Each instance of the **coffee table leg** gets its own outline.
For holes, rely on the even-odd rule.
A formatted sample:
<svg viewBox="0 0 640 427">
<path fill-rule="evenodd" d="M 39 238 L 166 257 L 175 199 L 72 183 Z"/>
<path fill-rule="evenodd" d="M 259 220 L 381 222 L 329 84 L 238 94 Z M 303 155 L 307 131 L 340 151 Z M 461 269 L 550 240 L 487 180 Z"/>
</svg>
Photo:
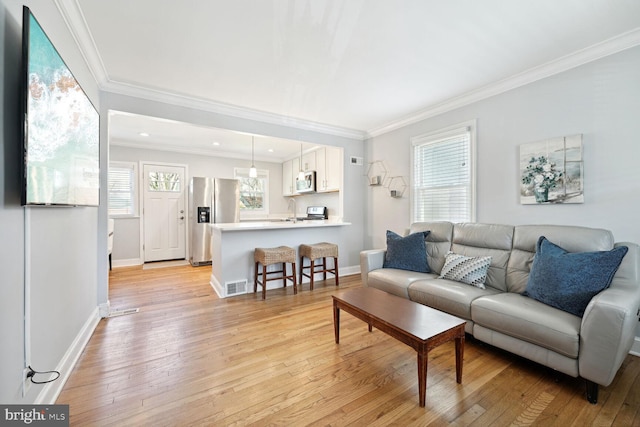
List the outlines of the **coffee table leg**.
<svg viewBox="0 0 640 427">
<path fill-rule="evenodd" d="M 461 336 L 455 339 L 456 363 L 456 382 L 460 384 L 462 383 L 463 359 L 465 338 L 464 333 Z"/>
<path fill-rule="evenodd" d="M 419 352 L 417 353 L 418 369 L 419 393 L 419 407 L 425 407 L 426 401 L 426 392 L 427 374 L 427 370 L 428 354 Z"/>
<path fill-rule="evenodd" d="M 334 326 L 335 342 L 339 344 L 339 330 L 340 314 L 340 310 L 338 307 L 337 302 L 335 299 L 333 302 L 333 308 Z"/>
</svg>

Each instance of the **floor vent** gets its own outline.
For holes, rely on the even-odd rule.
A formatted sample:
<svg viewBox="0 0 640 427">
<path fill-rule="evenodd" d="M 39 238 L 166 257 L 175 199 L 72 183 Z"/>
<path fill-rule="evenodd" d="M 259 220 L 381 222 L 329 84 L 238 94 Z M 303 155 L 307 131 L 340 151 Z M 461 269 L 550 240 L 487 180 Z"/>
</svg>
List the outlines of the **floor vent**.
<svg viewBox="0 0 640 427">
<path fill-rule="evenodd" d="M 139 308 L 133 308 L 129 309 L 119 310 L 114 310 L 110 312 L 108 317 L 115 317 L 132 314 L 137 313 L 139 312 Z"/>
<path fill-rule="evenodd" d="M 242 294 L 247 294 L 247 280 L 247 279 L 229 282 L 225 282 L 226 296 L 230 296 Z"/>
</svg>

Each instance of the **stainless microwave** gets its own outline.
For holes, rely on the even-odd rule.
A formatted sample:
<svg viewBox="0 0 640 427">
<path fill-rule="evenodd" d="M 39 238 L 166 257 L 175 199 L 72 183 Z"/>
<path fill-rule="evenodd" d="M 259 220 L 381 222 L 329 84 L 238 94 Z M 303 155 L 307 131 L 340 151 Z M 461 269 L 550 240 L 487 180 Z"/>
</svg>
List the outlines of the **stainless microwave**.
<svg viewBox="0 0 640 427">
<path fill-rule="evenodd" d="M 300 179 L 300 177 L 296 177 L 296 193 L 307 193 L 316 191 L 316 171 L 308 171 L 304 173 L 304 179 Z"/>
</svg>

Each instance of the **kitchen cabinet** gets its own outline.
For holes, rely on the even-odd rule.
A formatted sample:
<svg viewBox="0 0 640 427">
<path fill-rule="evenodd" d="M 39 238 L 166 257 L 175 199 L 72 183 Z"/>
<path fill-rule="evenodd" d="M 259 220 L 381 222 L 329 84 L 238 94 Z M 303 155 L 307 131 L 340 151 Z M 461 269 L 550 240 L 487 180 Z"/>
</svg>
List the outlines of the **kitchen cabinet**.
<svg viewBox="0 0 640 427">
<path fill-rule="evenodd" d="M 312 171 L 317 169 L 317 164 L 316 151 L 310 151 L 312 152 L 304 153 L 302 156 L 302 170 L 305 171 Z"/>
<path fill-rule="evenodd" d="M 300 169 L 300 159 L 296 157 L 287 161 L 282 164 L 282 190 L 283 196 L 291 196 L 297 194 L 296 190 L 296 185 L 295 181 L 297 176 Z"/>
<path fill-rule="evenodd" d="M 343 163 L 342 149 L 328 146 L 316 150 L 316 180 L 317 192 L 328 192 L 339 191 L 342 179 Z"/>
</svg>

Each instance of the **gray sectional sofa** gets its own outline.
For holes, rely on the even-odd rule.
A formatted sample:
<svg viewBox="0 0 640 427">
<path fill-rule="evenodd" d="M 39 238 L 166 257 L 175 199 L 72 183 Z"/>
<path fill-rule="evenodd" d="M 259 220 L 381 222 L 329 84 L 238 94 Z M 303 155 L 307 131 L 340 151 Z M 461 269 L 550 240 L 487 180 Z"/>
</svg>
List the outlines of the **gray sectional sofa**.
<svg viewBox="0 0 640 427">
<path fill-rule="evenodd" d="M 574 377 L 581 377 L 586 380 L 588 401 L 597 403 L 598 385 L 609 386 L 633 344 L 640 311 L 640 247 L 634 243 L 615 243 L 612 233 L 608 230 L 571 226 L 547 225 L 525 225 L 519 226 L 471 223 L 432 222 L 411 224 L 408 234 L 429 230 L 425 238 L 427 262 L 432 272 L 426 273 L 384 267 L 385 249 L 362 251 L 360 257 L 363 286 L 374 287 L 451 314 L 467 320 L 466 331 L 476 339 L 506 350 Z M 540 235 L 569 252 L 609 251 L 618 246 L 627 246 L 628 250 L 608 287 L 591 299 L 581 317 L 551 306 L 523 294 L 526 288 Z M 491 256 L 484 289 L 456 281 L 438 278 L 449 251 L 471 257 Z M 585 275 L 584 282 L 591 280 Z"/>
</svg>

